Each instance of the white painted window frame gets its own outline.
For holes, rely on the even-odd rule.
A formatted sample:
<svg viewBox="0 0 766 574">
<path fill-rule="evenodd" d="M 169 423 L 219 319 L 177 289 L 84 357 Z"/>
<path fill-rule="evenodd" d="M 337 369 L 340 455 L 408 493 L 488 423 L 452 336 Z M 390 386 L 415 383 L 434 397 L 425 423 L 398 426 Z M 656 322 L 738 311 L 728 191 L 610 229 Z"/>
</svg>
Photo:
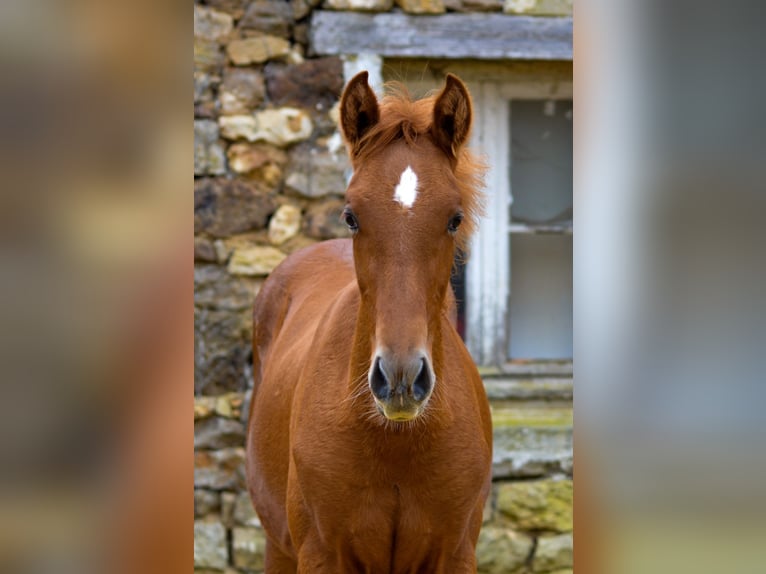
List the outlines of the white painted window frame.
<svg viewBox="0 0 766 574">
<path fill-rule="evenodd" d="M 486 178 L 486 214 L 471 244 L 471 254 L 466 267 L 466 343 L 475 361 L 482 366 L 502 366 L 508 359 L 510 291 L 511 287 L 510 242 L 510 221 L 513 196 L 511 186 L 511 99 L 542 99 L 559 100 L 572 99 L 572 81 L 521 81 L 500 77 L 496 80 L 469 81 L 468 86 L 474 98 L 475 117 L 473 143 L 485 156 L 489 166 Z"/>
</svg>

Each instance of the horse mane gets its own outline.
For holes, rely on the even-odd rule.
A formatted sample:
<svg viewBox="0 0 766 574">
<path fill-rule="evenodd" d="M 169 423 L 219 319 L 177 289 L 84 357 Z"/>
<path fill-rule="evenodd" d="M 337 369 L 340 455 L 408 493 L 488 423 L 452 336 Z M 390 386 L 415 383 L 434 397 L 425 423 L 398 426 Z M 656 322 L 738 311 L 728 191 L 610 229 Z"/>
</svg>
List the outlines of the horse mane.
<svg viewBox="0 0 766 574">
<path fill-rule="evenodd" d="M 432 93 L 421 99 L 413 100 L 405 86 L 398 82 L 387 82 L 384 87 L 385 96 L 379 101 L 380 119 L 362 137 L 355 151 L 354 163 L 361 162 L 398 140 L 404 139 L 408 145 L 413 145 L 420 136 L 431 138 L 432 121 L 434 105 L 439 93 Z M 453 171 L 457 187 L 461 197 L 461 202 L 464 218 L 456 236 L 457 249 L 462 253 L 466 252 L 469 241 L 477 226 L 480 218 L 484 213 L 484 176 L 488 167 L 485 161 L 463 144 L 457 151 L 453 164 Z"/>
</svg>

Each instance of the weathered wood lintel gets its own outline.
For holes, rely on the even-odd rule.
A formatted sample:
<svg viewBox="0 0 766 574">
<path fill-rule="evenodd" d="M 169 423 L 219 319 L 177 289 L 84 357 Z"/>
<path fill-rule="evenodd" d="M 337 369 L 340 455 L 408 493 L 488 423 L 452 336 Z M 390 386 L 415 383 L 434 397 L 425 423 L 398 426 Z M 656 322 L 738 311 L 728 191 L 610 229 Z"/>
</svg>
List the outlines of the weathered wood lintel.
<svg viewBox="0 0 766 574">
<path fill-rule="evenodd" d="M 366 14 L 362 13 L 323 11 L 313 12 L 309 35 L 312 55 L 333 55 L 363 53 L 373 53 L 385 57 L 494 59 L 572 60 L 572 18 L 515 16 L 498 13 L 450 14 L 419 16 L 396 13 Z"/>
</svg>

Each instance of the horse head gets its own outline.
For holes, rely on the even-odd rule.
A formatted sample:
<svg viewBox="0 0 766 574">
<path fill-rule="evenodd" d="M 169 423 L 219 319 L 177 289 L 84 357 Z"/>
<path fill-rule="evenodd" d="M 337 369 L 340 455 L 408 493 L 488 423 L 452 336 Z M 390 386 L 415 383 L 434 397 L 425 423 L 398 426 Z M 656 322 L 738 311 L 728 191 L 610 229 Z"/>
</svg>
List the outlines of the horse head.
<svg viewBox="0 0 766 574">
<path fill-rule="evenodd" d="M 457 77 L 448 74 L 444 88 L 437 95 L 413 102 L 405 95 L 388 96 L 379 102 L 368 83 L 367 71 L 352 78 L 341 97 L 340 122 L 355 172 L 346 190 L 346 206 L 342 216 L 352 233 L 354 262 L 361 299 L 359 320 L 370 334 L 368 384 L 379 412 L 392 421 L 407 421 L 418 417 L 425 409 L 441 377 L 441 326 L 447 310 L 449 283 L 456 250 L 466 246 L 480 209 L 481 166 L 466 149 L 472 121 L 472 104 L 466 87 Z"/>
</svg>

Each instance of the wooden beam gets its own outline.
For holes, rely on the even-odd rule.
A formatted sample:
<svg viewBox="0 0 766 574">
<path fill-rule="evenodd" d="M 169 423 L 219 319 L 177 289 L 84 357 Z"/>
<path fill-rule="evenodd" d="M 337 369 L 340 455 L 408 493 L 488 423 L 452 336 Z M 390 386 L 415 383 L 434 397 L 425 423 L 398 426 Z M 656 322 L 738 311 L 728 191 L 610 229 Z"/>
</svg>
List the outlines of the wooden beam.
<svg viewBox="0 0 766 574">
<path fill-rule="evenodd" d="M 313 55 L 330 55 L 371 53 L 386 57 L 405 57 L 489 59 L 572 60 L 572 18 L 560 18 L 516 16 L 499 13 L 447 14 L 440 15 L 418 16 L 396 13 L 367 14 L 363 13 L 324 11 L 313 12 L 309 33 L 310 50 Z"/>
</svg>

